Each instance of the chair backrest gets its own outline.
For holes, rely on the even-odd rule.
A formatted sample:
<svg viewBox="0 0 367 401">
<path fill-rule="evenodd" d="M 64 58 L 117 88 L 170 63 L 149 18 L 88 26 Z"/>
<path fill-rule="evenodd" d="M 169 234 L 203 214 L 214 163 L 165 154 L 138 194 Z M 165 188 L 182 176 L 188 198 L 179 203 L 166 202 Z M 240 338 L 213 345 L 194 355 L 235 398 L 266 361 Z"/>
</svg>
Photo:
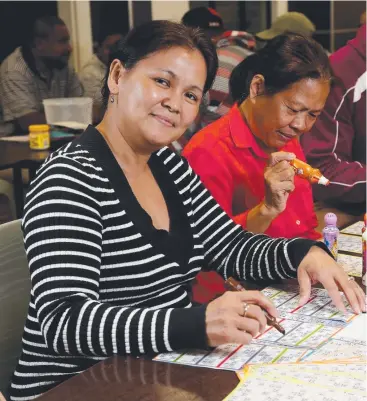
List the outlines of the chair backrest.
<svg viewBox="0 0 367 401">
<path fill-rule="evenodd" d="M 8 386 L 19 356 L 21 352 L 21 342 L 28 306 L 30 294 L 30 279 L 29 270 L 23 243 L 23 239 L 20 220 L 16 220 L 11 222 L 0 225 L 0 391 L 5 391 Z"/>
</svg>

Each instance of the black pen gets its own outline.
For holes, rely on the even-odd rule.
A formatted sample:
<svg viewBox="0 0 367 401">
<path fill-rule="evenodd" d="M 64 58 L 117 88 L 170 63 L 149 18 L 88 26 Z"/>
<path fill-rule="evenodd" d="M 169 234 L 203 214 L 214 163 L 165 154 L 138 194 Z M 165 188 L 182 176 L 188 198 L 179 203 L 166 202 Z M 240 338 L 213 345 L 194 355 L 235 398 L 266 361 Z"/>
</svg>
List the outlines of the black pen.
<svg viewBox="0 0 367 401">
<path fill-rule="evenodd" d="M 277 330 L 284 335 L 285 335 L 285 329 L 277 322 L 276 318 L 268 314 L 268 312 L 262 308 L 263 311 L 267 320 L 268 325 L 273 327 Z M 238 281 L 231 277 L 229 277 L 225 282 L 226 287 L 230 290 L 233 291 L 246 291 L 246 290 Z"/>
</svg>

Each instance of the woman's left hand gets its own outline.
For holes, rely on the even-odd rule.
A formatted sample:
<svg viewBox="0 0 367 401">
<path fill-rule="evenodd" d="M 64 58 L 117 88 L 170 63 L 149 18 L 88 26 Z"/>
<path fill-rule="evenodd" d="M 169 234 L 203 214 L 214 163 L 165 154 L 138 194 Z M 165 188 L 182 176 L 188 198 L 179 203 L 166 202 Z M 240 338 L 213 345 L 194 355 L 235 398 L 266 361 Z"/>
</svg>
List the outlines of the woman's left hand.
<svg viewBox="0 0 367 401">
<path fill-rule="evenodd" d="M 362 312 L 366 312 L 366 306 L 365 295 L 361 287 L 353 280 L 349 280 L 348 276 L 342 268 L 336 263 L 334 259 L 323 250 L 317 246 L 313 246 L 306 255 L 299 266 L 297 274 L 300 287 L 300 299 L 299 304 L 303 305 L 309 300 L 311 292 L 311 285 L 319 282 L 324 286 L 336 307 L 345 314 L 346 310 L 339 291 L 343 291 L 348 301 L 354 312 L 358 314 Z"/>
</svg>

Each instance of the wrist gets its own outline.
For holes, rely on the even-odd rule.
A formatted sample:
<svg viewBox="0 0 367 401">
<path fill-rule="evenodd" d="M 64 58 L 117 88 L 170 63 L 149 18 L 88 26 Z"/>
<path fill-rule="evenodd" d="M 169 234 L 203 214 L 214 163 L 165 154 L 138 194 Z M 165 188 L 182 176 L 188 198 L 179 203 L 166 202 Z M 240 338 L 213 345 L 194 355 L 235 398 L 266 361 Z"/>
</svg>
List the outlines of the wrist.
<svg viewBox="0 0 367 401">
<path fill-rule="evenodd" d="M 277 217 L 279 213 L 277 209 L 272 206 L 268 205 L 265 201 L 262 201 L 260 205 L 259 212 L 260 216 L 266 218 L 273 220 L 273 219 Z"/>
</svg>

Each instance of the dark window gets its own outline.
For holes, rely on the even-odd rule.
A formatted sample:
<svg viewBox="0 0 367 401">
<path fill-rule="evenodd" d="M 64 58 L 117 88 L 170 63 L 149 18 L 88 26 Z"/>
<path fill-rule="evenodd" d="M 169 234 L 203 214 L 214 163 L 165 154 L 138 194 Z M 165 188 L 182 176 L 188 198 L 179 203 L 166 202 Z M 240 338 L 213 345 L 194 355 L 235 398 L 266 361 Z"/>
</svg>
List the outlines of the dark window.
<svg viewBox="0 0 367 401">
<path fill-rule="evenodd" d="M 0 1 L 0 36 L 2 39 L 0 49 L 0 63 L 17 47 L 23 44 L 25 40 L 29 37 L 29 33 L 32 25 L 37 18 L 48 15 L 57 15 L 57 1 Z"/>
</svg>

